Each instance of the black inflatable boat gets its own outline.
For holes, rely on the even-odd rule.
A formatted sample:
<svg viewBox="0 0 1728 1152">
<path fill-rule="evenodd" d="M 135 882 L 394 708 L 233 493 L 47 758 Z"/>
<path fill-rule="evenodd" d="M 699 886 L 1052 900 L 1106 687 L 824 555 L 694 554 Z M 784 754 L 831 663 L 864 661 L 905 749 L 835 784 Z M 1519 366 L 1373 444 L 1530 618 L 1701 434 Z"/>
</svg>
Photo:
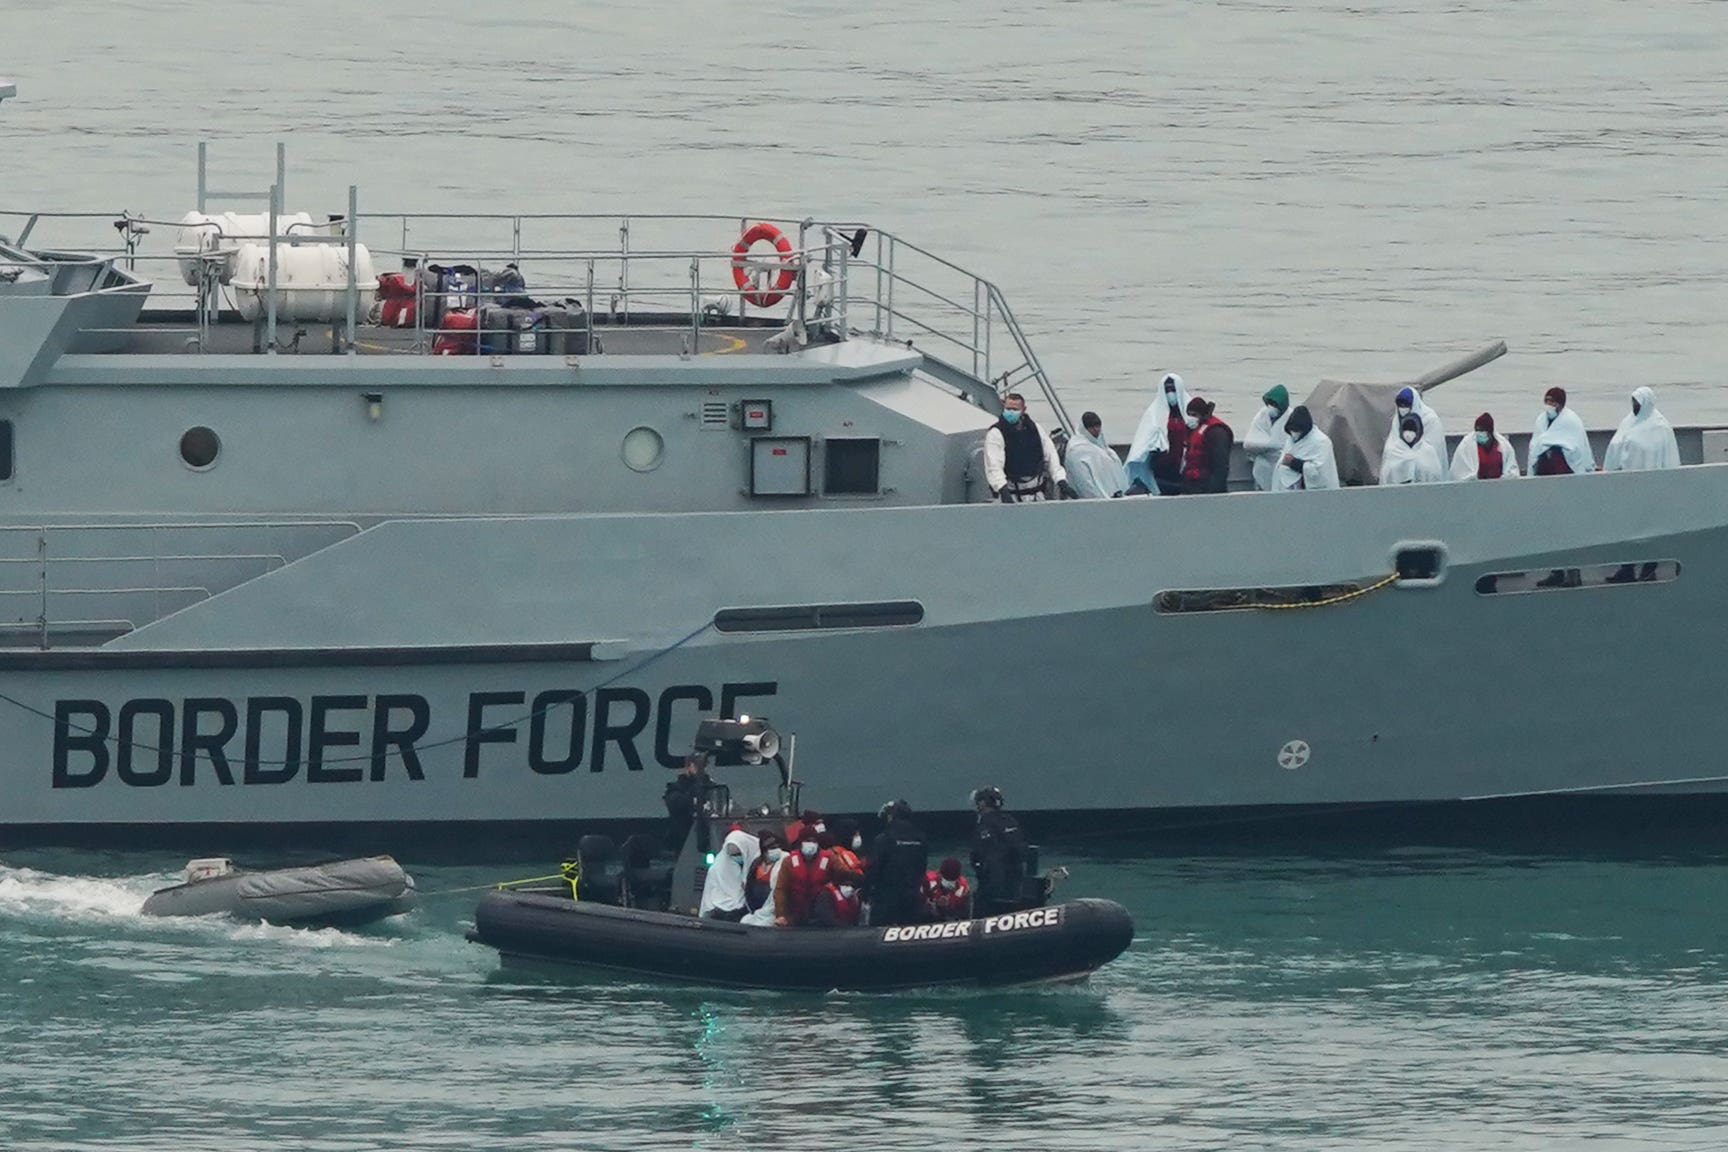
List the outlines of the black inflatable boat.
<svg viewBox="0 0 1728 1152">
<path fill-rule="evenodd" d="M 713 985 L 784 990 L 881 990 L 948 985 L 993 986 L 1083 978 L 1126 950 L 1133 936 L 1132 919 L 1121 905 L 1102 899 L 1082 899 L 978 919 L 915 926 L 832 929 L 766 928 L 575 900 L 559 895 L 505 891 L 486 894 L 478 908 L 472 940 L 498 949 L 504 962 L 561 963 Z"/>
<path fill-rule="evenodd" d="M 673 867 L 662 870 L 646 858 L 645 837 L 633 837 L 617 861 L 609 837 L 587 835 L 562 871 L 570 887 L 534 890 L 505 886 L 481 899 L 470 940 L 498 949 L 505 964 L 551 962 L 710 985 L 785 990 L 881 990 L 948 985 L 996 985 L 1081 979 L 1125 951 L 1133 937 L 1132 919 L 1121 905 L 1100 898 L 1049 904 L 1052 887 L 1067 870 L 1026 876 L 1021 906 L 998 915 L 905 927 L 781 928 L 751 926 L 696 916 L 706 874 L 730 827 L 757 834 L 783 828 L 801 812 L 801 783 L 791 775 L 791 749 L 781 756 L 778 737 L 764 718 L 702 719 L 695 740 L 696 751 L 724 767 L 773 764 L 779 768 L 777 787 L 759 803 L 735 800 L 730 786 L 707 780 Z"/>
</svg>

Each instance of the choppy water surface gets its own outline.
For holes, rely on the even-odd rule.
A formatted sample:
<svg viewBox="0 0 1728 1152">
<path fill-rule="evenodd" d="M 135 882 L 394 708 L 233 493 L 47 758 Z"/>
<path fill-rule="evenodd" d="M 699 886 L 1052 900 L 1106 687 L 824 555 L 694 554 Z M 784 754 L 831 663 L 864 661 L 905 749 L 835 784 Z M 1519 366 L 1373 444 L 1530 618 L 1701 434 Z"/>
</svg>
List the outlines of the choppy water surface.
<svg viewBox="0 0 1728 1152">
<path fill-rule="evenodd" d="M 1334 858 L 1085 856 L 1053 846 L 1046 853 L 1076 866 L 1070 891 L 1123 900 L 1140 926 L 1132 951 L 1087 985 L 1060 989 L 814 997 L 715 992 L 606 980 L 555 982 L 499 974 L 493 953 L 462 939 L 473 895 L 434 897 L 409 917 L 365 933 L 146 920 L 135 913 L 145 894 L 172 875 L 167 859 L 34 852 L 0 867 L 0 1146 L 34 1149 L 614 1149 L 826 1146 L 824 1131 L 857 1148 L 1350 1149 L 1720 1148 L 1728 1137 L 1728 981 L 1718 909 L 1728 897 L 1728 864 L 1510 857 L 1451 850 Z M 510 869 L 414 865 L 428 891 L 509 876 Z"/>
<path fill-rule="evenodd" d="M 892 0 L 860 6 L 813 0 L 734 7 L 682 0 L 646 5 L 535 0 L 416 9 L 315 0 L 225 13 L 200 0 L 59 0 L 7 6 L 4 58 L 25 96 L 0 110 L 0 207 L 138 208 L 175 216 L 193 205 L 192 142 L 208 138 L 224 186 L 266 187 L 278 136 L 291 144 L 290 207 L 341 212 L 348 182 L 359 182 L 365 208 L 620 212 L 709 210 L 877 219 L 1001 283 L 1074 407 L 1098 407 L 1124 440 L 1151 373 L 1174 368 L 1240 420 L 1270 382 L 1403 378 L 1499 336 L 1513 356 L 1433 398 L 1451 429 L 1492 405 L 1505 428 L 1527 426 L 1547 385 L 1566 385 L 1593 426 L 1617 422 L 1631 387 L 1649 382 L 1676 420 L 1725 420 L 1728 205 L 1728 116 L 1720 75 L 1728 7 L 1708 0 L 1647 5 L 1607 0 L 1410 0 L 1395 5 L 1265 0 L 1010 0 L 985 7 Z"/>
<path fill-rule="evenodd" d="M 1522 428 L 1545 386 L 1566 385 L 1591 424 L 1612 423 L 1632 385 L 1651 382 L 1676 420 L 1726 420 L 1728 153 L 1721 65 L 1728 6 L 1715 3 L 1208 3 L 1018 0 L 992 5 L 692 4 L 351 5 L 329 0 L 227 10 L 191 0 L 56 0 L 6 6 L 4 60 L 25 96 L 0 108 L 0 206 L 178 213 L 193 205 L 192 142 L 209 139 L 221 183 L 262 186 L 278 136 L 290 142 L 290 207 L 340 211 L 350 181 L 374 210 L 717 211 L 875 218 L 981 271 L 1004 287 L 1074 408 L 1097 407 L 1124 437 L 1151 373 L 1174 368 L 1240 418 L 1267 383 L 1404 376 L 1497 336 L 1514 354 L 1433 397 L 1453 429 L 1486 405 Z M 461 936 L 472 896 L 438 898 L 404 921 L 365 934 L 144 921 L 135 909 L 180 860 L 44 853 L 0 856 L 0 1148 L 29 1149 L 763 1148 L 1718 1149 L 1728 1141 L 1722 862 L 1591 861 L 1418 852 L 1357 858 L 1082 858 L 1071 890 L 1124 900 L 1141 924 L 1134 950 L 1084 988 L 977 995 L 781 998 L 624 985 L 519 983 Z M 424 889 L 449 889 L 499 878 L 499 870 L 416 865 Z"/>
</svg>

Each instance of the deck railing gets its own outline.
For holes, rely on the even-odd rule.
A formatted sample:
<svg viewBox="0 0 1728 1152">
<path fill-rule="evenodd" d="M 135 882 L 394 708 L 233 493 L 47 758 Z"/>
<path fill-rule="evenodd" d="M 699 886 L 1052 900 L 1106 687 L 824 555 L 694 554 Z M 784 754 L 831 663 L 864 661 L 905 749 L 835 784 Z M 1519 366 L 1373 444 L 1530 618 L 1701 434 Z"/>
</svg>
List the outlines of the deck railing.
<svg viewBox="0 0 1728 1152">
<path fill-rule="evenodd" d="M 201 212 L 218 200 L 261 202 L 271 223 L 260 235 L 221 235 L 222 250 L 249 241 L 267 248 L 266 283 L 252 290 L 259 311 L 254 348 L 267 354 L 283 350 L 283 293 L 301 289 L 278 284 L 283 249 L 326 244 L 345 250 L 346 278 L 346 309 L 330 325 L 332 352 L 355 352 L 378 285 L 358 278 L 358 248 L 366 245 L 376 274 L 435 264 L 493 270 L 516 264 L 532 297 L 580 305 L 591 350 L 607 327 L 683 328 L 687 352 L 698 353 L 704 328 L 783 324 L 783 348 L 863 335 L 914 345 L 934 362 L 935 375 L 972 401 L 994 410 L 1005 391 L 1037 391 L 1065 429 L 1073 426 L 1052 382 L 997 285 L 918 244 L 863 222 L 726 214 L 482 213 L 360 212 L 358 192 L 351 185 L 345 212 L 313 227 L 281 224 L 286 160 L 278 147 L 276 183 L 261 191 L 226 192 L 209 189 L 201 144 L 196 202 Z M 42 231 L 53 231 L 56 247 L 110 260 L 153 281 L 152 306 L 175 308 L 192 321 L 183 331 L 197 351 L 210 347 L 210 326 L 238 304 L 235 287 L 219 283 L 224 252 L 172 251 L 182 221 L 130 213 L 33 213 L 0 209 L 0 232 L 21 248 Z M 427 323 L 426 295 L 456 297 L 468 304 L 517 293 L 468 287 L 448 292 L 422 287 L 416 274 L 413 339 L 390 351 L 429 352 L 449 327 Z M 778 227 L 791 251 L 760 249 L 741 255 L 731 245 L 758 221 Z M 179 265 L 190 258 L 199 272 L 187 287 Z M 476 355 L 490 342 L 476 339 L 464 345 Z M 309 325 L 294 321 L 295 345 Z"/>
</svg>

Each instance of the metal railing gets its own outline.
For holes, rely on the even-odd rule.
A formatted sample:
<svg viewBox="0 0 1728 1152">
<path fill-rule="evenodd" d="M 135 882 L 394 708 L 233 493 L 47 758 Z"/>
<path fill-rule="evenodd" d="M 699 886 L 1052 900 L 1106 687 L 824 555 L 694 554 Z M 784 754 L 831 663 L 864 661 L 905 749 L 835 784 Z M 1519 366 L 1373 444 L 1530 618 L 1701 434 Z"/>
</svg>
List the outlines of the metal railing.
<svg viewBox="0 0 1728 1152">
<path fill-rule="evenodd" d="M 221 591 L 255 579 L 362 531 L 358 521 L 334 519 L 64 523 L 0 526 L 0 633 L 28 631 L 44 651 L 50 647 L 55 632 L 88 630 L 153 621 Z M 259 536 L 268 539 L 290 533 L 302 537 L 301 546 L 291 547 L 291 539 L 259 549 Z M 102 614 L 127 601 L 139 608 L 125 617 Z M 88 612 L 55 610 L 77 602 L 90 605 Z M 145 549 L 126 542 L 125 535 L 149 544 Z M 196 547 L 201 539 L 214 547 Z"/>
<path fill-rule="evenodd" d="M 587 349 L 595 349 L 596 327 L 655 327 L 687 331 L 685 351 L 699 352 L 704 328 L 784 324 L 782 348 L 863 335 L 915 345 L 938 365 L 938 376 L 972 401 L 995 409 L 1005 391 L 1037 390 L 1065 429 L 1073 426 L 1051 380 L 997 285 L 922 246 L 862 222 L 716 214 L 489 213 L 360 212 L 357 189 L 350 185 L 346 213 L 309 232 L 301 225 L 282 226 L 286 154 L 278 144 L 276 179 L 267 190 L 228 192 L 209 188 L 205 147 L 199 145 L 197 197 L 200 212 L 216 200 L 250 200 L 266 205 L 270 224 L 262 235 L 225 235 L 213 251 L 158 253 L 140 250 L 154 229 L 180 231 L 182 222 L 128 213 L 27 213 L 0 209 L 0 232 L 10 220 L 23 219 L 20 246 L 43 221 L 87 228 L 99 221 L 116 229 L 121 245 L 79 246 L 78 251 L 150 270 L 168 263 L 177 275 L 159 278 L 153 302 L 181 302 L 198 320 L 187 332 L 201 351 L 210 347 L 210 325 L 246 291 L 258 305 L 254 348 L 269 354 L 281 350 L 279 307 L 298 286 L 278 284 L 283 248 L 330 244 L 346 248 L 346 283 L 324 287 L 346 294 L 344 314 L 330 319 L 332 352 L 358 352 L 358 328 L 374 306 L 376 284 L 360 279 L 359 254 L 363 231 L 380 244 L 368 247 L 376 274 L 393 258 L 416 277 L 411 342 L 366 351 L 484 353 L 502 331 L 438 323 L 450 303 L 479 305 L 517 293 L 466 285 L 450 290 L 422 285 L 420 271 L 434 265 L 498 271 L 504 263 L 516 265 L 534 297 L 580 305 Z M 231 247 L 248 241 L 266 246 L 264 282 L 238 289 L 220 282 Z M 716 237 L 737 238 L 758 222 L 775 225 L 790 248 L 745 252 L 712 246 Z M 189 257 L 197 262 L 196 284 L 185 286 L 178 266 Z"/>
</svg>

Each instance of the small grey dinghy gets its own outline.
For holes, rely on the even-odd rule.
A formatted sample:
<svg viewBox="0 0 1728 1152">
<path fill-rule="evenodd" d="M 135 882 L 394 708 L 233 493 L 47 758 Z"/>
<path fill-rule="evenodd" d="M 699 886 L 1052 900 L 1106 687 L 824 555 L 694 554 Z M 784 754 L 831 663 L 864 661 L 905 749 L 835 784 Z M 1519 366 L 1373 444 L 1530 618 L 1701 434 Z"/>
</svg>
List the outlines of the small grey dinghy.
<svg viewBox="0 0 1728 1152">
<path fill-rule="evenodd" d="M 236 918 L 296 926 L 359 926 L 411 910 L 417 902 L 414 881 L 391 856 L 378 856 L 254 872 L 238 869 L 226 858 L 199 859 L 188 862 L 184 883 L 155 891 L 144 903 L 141 913 L 152 916 L 201 916 L 222 913 Z"/>
</svg>

